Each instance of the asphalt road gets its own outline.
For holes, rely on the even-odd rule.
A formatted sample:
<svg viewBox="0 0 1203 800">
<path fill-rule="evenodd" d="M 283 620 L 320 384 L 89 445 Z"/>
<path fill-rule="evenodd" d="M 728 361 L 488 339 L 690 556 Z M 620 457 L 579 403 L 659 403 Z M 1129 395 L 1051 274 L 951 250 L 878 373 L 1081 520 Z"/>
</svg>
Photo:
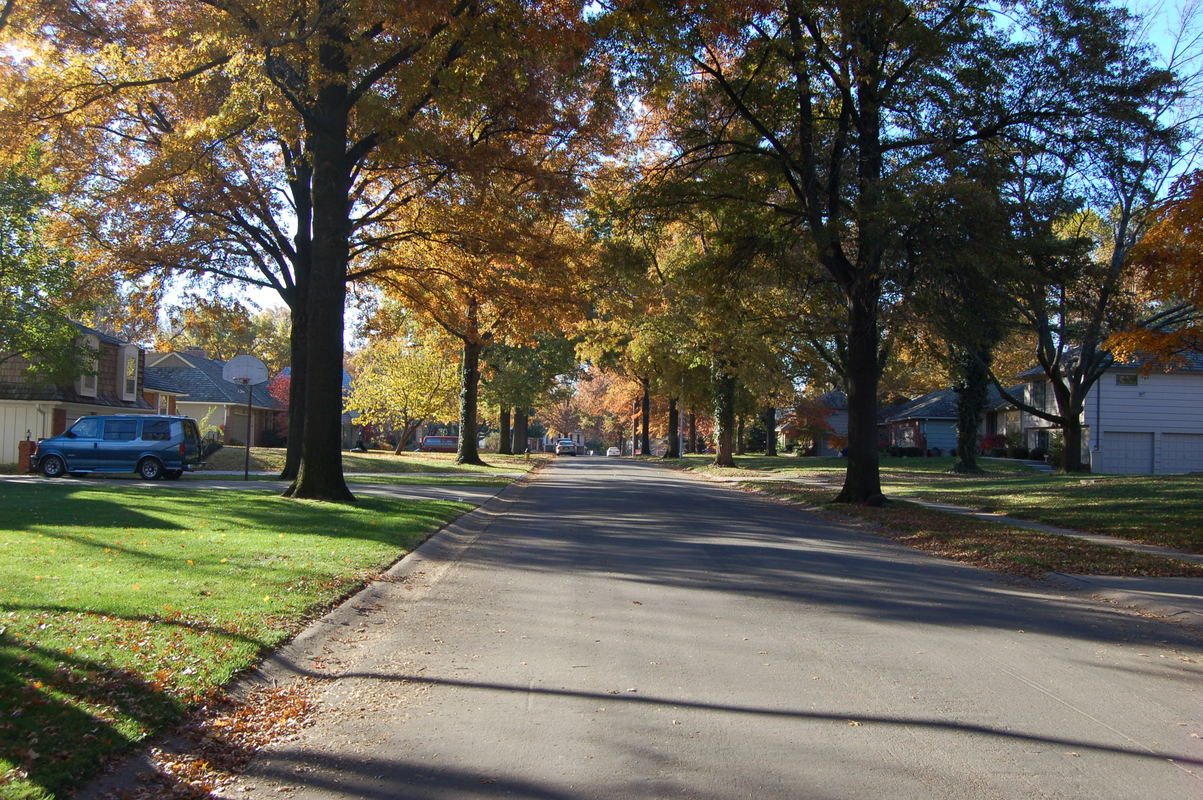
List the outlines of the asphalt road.
<svg viewBox="0 0 1203 800">
<path fill-rule="evenodd" d="M 516 496 L 508 511 L 444 562 L 419 569 L 420 585 L 339 640 L 321 680 L 321 709 L 312 728 L 265 751 L 232 796 L 266 798 L 863 798 L 1203 798 L 1203 642 L 1191 631 L 914 552 L 857 528 L 648 464 L 589 458 L 557 460 Z"/>
</svg>

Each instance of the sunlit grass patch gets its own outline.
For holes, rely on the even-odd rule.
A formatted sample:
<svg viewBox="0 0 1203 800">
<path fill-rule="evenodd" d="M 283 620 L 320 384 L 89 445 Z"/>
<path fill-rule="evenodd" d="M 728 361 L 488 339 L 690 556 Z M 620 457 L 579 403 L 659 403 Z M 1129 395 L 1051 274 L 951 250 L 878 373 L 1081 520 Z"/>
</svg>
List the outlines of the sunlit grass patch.
<svg viewBox="0 0 1203 800">
<path fill-rule="evenodd" d="M 306 621 L 405 553 L 431 532 L 469 508 L 458 503 L 363 498 L 353 506 L 285 500 L 270 492 L 206 490 L 166 491 L 72 481 L 4 485 L 0 499 L 0 705 L 0 798 L 50 797 L 89 775 L 110 755 L 160 729 L 298 630 Z"/>
<path fill-rule="evenodd" d="M 422 472 L 462 473 L 525 472 L 550 458 L 549 454 L 509 455 L 483 453 L 482 458 L 489 466 L 460 465 L 454 464 L 455 454 L 410 452 L 395 455 L 387 451 L 371 451 L 366 453 L 343 452 L 342 459 L 344 472 L 368 472 L 391 473 Z M 226 446 L 207 457 L 205 470 L 243 471 L 246 455 L 245 447 Z M 250 471 L 278 472 L 284 468 L 286 450 L 282 448 L 270 448 L 252 447 L 250 453 Z"/>
</svg>

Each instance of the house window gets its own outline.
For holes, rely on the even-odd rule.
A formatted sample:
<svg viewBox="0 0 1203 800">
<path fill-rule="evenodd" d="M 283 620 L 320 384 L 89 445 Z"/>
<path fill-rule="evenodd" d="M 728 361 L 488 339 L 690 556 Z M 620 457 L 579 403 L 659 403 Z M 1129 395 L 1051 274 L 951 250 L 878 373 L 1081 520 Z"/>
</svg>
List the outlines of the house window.
<svg viewBox="0 0 1203 800">
<path fill-rule="evenodd" d="M 1031 405 L 1039 409 L 1044 410 L 1047 402 L 1047 385 L 1043 380 L 1032 384 L 1031 396 L 1032 400 Z"/>
<path fill-rule="evenodd" d="M 1138 385 L 1138 376 L 1135 374 L 1117 374 L 1115 377 L 1115 383 L 1119 386 L 1134 386 Z"/>
<path fill-rule="evenodd" d="M 90 397 L 96 397 L 98 384 L 99 360 L 99 340 L 94 336 L 89 335 L 84 337 L 84 344 L 91 352 L 91 358 L 84 363 L 82 373 L 77 383 L 77 390 L 80 395 Z"/>
<path fill-rule="evenodd" d="M 158 397 L 157 407 L 159 415 L 167 415 L 170 413 L 169 396 L 161 393 Z"/>
<path fill-rule="evenodd" d="M 138 375 L 138 360 L 139 350 L 135 347 L 129 347 L 124 350 L 124 363 L 122 371 L 123 381 L 122 388 L 124 400 L 131 401 L 137 399 Z"/>
</svg>

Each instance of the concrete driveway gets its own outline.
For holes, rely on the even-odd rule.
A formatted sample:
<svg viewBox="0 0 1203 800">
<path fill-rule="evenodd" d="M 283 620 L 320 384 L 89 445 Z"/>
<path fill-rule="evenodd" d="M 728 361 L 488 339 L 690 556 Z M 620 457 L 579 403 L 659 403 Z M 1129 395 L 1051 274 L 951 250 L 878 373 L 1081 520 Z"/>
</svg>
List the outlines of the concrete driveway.
<svg viewBox="0 0 1203 800">
<path fill-rule="evenodd" d="M 480 512 L 478 527 L 435 537 L 365 600 L 348 606 L 273 664 L 274 675 L 307 674 L 319 682 L 320 710 L 311 729 L 266 750 L 230 796 L 262 798 L 892 798 L 1203 798 L 1203 647 L 1196 632 L 911 551 L 851 525 L 837 524 L 765 499 L 647 464 L 599 459 L 559 460 L 512 493 L 504 513 Z"/>
</svg>

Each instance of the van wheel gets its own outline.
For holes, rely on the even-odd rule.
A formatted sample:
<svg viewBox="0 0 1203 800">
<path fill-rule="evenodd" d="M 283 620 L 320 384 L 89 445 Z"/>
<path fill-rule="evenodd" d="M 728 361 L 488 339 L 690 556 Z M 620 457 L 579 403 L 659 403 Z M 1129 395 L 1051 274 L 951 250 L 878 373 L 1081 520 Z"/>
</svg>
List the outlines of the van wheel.
<svg viewBox="0 0 1203 800">
<path fill-rule="evenodd" d="M 39 468 L 43 475 L 50 478 L 61 477 L 64 473 L 66 468 L 63 459 L 55 455 L 47 455 L 39 461 Z"/>
<path fill-rule="evenodd" d="M 163 476 L 164 471 L 161 463 L 157 459 L 148 457 L 139 462 L 138 467 L 138 473 L 144 480 L 156 480 Z"/>
<path fill-rule="evenodd" d="M 183 470 L 173 469 L 168 470 L 164 470 L 163 477 L 168 480 L 176 480 L 180 478 L 183 474 Z"/>
</svg>

